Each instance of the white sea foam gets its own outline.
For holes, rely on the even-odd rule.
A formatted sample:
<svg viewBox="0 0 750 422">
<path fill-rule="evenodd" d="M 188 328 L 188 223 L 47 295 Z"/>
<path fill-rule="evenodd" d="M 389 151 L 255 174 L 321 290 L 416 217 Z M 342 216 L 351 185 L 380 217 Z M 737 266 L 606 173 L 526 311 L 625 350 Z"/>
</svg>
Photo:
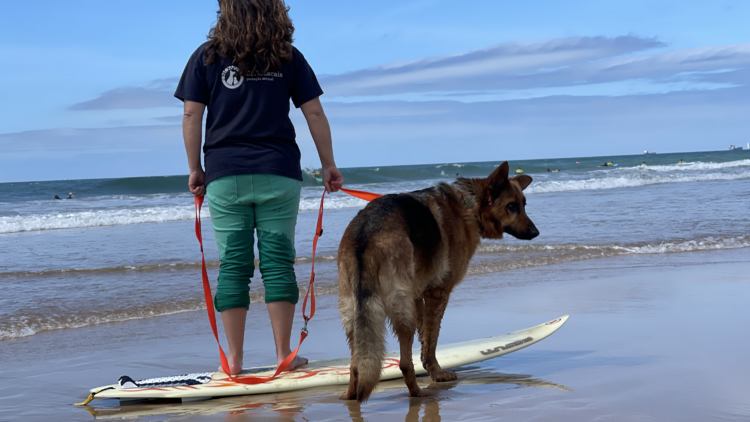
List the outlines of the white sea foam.
<svg viewBox="0 0 750 422">
<path fill-rule="evenodd" d="M 92 211 L 83 211 L 59 213 L 39 214 L 0 217 L 0 234 L 31 231 L 93 227 L 104 226 L 152 223 L 186 220 L 194 218 L 194 207 L 189 205 L 183 206 L 169 206 L 157 207 L 105 209 Z M 202 217 L 209 217 L 208 207 L 203 207 Z"/>
<path fill-rule="evenodd" d="M 717 239 L 711 237 L 700 240 L 693 240 L 678 242 L 664 242 L 657 244 L 629 245 L 586 245 L 574 244 L 540 245 L 508 245 L 492 244 L 479 246 L 478 254 L 484 254 L 521 252 L 524 256 L 517 258 L 485 261 L 481 260 L 469 266 L 468 275 L 485 274 L 534 267 L 561 264 L 592 259 L 613 257 L 626 255 L 657 254 L 750 248 L 750 238 L 743 236 L 729 238 Z"/>
<path fill-rule="evenodd" d="M 621 245 L 552 244 L 536 245 L 511 245 L 495 243 L 485 243 L 480 245 L 477 250 L 477 254 L 518 253 L 550 252 L 562 255 L 573 254 L 593 254 L 592 257 L 599 256 L 610 256 L 640 254 L 659 254 L 730 249 L 750 248 L 750 236 L 740 236 L 724 238 L 709 237 L 691 240 L 641 244 Z"/>
<path fill-rule="evenodd" d="M 13 317 L 0 324 L 0 341 L 32 336 L 40 332 L 80 328 L 115 322 L 121 322 L 165 316 L 205 309 L 205 303 L 201 300 L 163 306 L 147 307 L 140 309 L 117 310 L 105 315 L 68 315 L 60 316 L 56 315 L 46 316 L 37 315 L 29 317 Z"/>
<path fill-rule="evenodd" d="M 195 218 L 191 199 L 158 194 L 152 196 L 131 198 L 127 196 L 117 195 L 63 203 L 69 208 L 62 212 L 48 204 L 34 201 L 1 204 L 0 234 L 33 231 L 166 222 L 188 220 Z M 525 191 L 531 194 L 635 187 L 660 184 L 745 179 L 750 178 L 750 160 L 738 160 L 722 163 L 705 163 L 699 162 L 673 165 L 596 170 L 589 173 L 564 175 L 565 179 L 551 180 L 540 177 Z M 390 183 L 382 183 L 351 187 L 381 193 L 405 192 L 424 188 L 435 184 L 438 180 L 421 180 Z M 326 196 L 325 209 L 363 208 L 367 202 L 341 193 Z M 303 188 L 299 211 L 314 211 L 319 208 L 321 188 Z M 202 211 L 204 217 L 210 217 L 207 205 Z M 52 205 L 59 206 L 59 200 Z"/>
<path fill-rule="evenodd" d="M 186 200 L 184 205 L 171 205 L 151 207 L 124 207 L 120 206 L 95 210 L 71 210 L 64 212 L 39 213 L 5 216 L 0 216 L 0 234 L 34 231 L 93 227 L 181 221 L 194 219 L 194 206 Z M 334 197 L 326 196 L 325 209 L 360 208 L 366 206 L 366 201 L 345 194 L 338 194 Z M 304 194 L 300 202 L 300 211 L 314 211 L 319 209 L 320 199 L 316 192 L 315 196 Z M 201 212 L 202 218 L 210 218 L 209 206 L 204 206 Z"/>
<path fill-rule="evenodd" d="M 745 179 L 750 178 L 750 170 L 728 173 L 719 172 L 686 174 L 675 173 L 663 174 L 644 172 L 634 172 L 627 174 L 604 177 L 595 177 L 579 180 L 543 181 L 534 183 L 524 192 L 529 193 L 544 193 L 587 190 L 595 190 L 634 187 L 659 184 L 727 180 Z"/>
<path fill-rule="evenodd" d="M 623 167 L 611 170 L 615 172 L 620 171 L 631 171 L 635 170 L 639 171 L 662 172 L 687 171 L 698 171 L 715 170 L 736 168 L 745 167 L 750 167 L 750 159 L 744 159 L 746 160 L 741 160 L 718 163 L 710 162 L 688 162 L 683 164 L 661 165 L 653 165 L 629 167 Z"/>
<path fill-rule="evenodd" d="M 194 208 L 191 204 L 180 205 L 149 207 L 123 207 L 85 211 L 75 211 L 5 216 L 0 216 L 0 234 L 34 231 L 138 224 L 167 222 L 188 220 L 195 219 Z M 361 208 L 366 205 L 366 201 L 350 196 L 341 194 L 334 197 L 326 197 L 325 209 Z M 319 209 L 320 203 L 320 197 L 304 196 L 300 202 L 300 211 L 314 211 Z M 209 206 L 204 206 L 201 212 L 202 218 L 210 218 Z"/>
<path fill-rule="evenodd" d="M 326 196 L 325 203 L 325 209 L 363 208 L 368 202 L 352 196 L 342 194 L 334 197 Z M 304 197 L 300 200 L 299 211 L 317 211 L 320 206 L 320 197 L 308 198 Z"/>
</svg>

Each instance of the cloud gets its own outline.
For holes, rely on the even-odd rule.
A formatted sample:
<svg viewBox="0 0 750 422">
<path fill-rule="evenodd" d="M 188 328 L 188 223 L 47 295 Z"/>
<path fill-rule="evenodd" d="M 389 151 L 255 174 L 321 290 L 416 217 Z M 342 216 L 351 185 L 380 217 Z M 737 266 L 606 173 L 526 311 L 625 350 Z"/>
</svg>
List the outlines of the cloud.
<svg viewBox="0 0 750 422">
<path fill-rule="evenodd" d="M 184 116 L 181 113 L 180 115 L 162 116 L 153 118 L 154 120 L 169 123 L 175 123 L 182 122 Z"/>
<path fill-rule="evenodd" d="M 641 79 L 660 83 L 680 75 L 682 79 L 698 82 L 713 79 L 706 75 L 718 70 L 740 69 L 750 66 L 750 43 L 689 49 L 651 54 L 642 54 L 646 50 L 665 46 L 655 39 L 626 36 L 617 38 L 595 37 L 566 38 L 534 43 L 506 43 L 483 49 L 457 54 L 425 58 L 407 62 L 394 63 L 321 78 L 321 82 L 327 95 L 332 97 L 369 96 L 433 92 L 439 95 L 447 95 L 453 91 L 523 90 L 581 86 Z M 747 82 L 739 78 L 733 78 L 729 75 L 733 83 Z"/>
<path fill-rule="evenodd" d="M 643 38 L 631 35 L 612 38 L 602 37 L 579 37 L 555 39 L 546 41 L 506 43 L 467 52 L 386 64 L 343 74 L 319 76 L 326 94 L 322 100 L 347 102 L 403 100 L 410 101 L 430 101 L 449 99 L 465 102 L 514 100 L 560 95 L 605 96 L 652 94 L 686 90 L 708 90 L 732 87 L 747 83 L 750 66 L 750 42 L 721 46 L 686 49 L 648 54 L 647 50 L 665 47 L 663 43 L 654 38 Z M 103 93 L 97 98 L 72 105 L 70 110 L 144 109 L 181 106 L 172 95 L 178 78 L 157 79 L 143 87 L 121 87 Z M 170 122 L 169 118 L 154 116 L 156 120 Z"/>
<path fill-rule="evenodd" d="M 140 175 L 166 175 L 187 173 L 180 125 L 153 125 L 90 129 L 76 129 L 66 128 L 20 132 L 0 135 L 0 147 L 5 152 L 0 158 L 0 166 L 3 170 L 1 182 L 15 181 L 71 179 L 76 178 L 121 177 Z"/>
<path fill-rule="evenodd" d="M 750 139 L 750 119 L 746 118 L 750 105 L 750 86 L 716 90 L 693 90 L 647 95 L 613 96 L 552 96 L 534 99 L 464 103 L 455 101 L 330 103 L 324 105 L 332 125 L 337 162 L 343 166 L 367 166 L 445 162 L 637 154 L 645 149 L 664 152 L 720 150 L 739 139 Z M 300 138 L 308 138 L 301 119 L 295 119 Z"/>
<path fill-rule="evenodd" d="M 118 153 L 124 151 L 136 152 L 151 151 L 181 143 L 181 125 L 155 125 L 153 126 L 131 126 L 107 128 L 87 129 L 64 128 L 58 129 L 26 131 L 17 133 L 0 134 L 0 147 L 8 156 L 33 153 L 34 157 L 43 157 L 47 156 L 60 158 L 74 156 L 82 153 L 95 154 Z"/>
<path fill-rule="evenodd" d="M 179 106 L 183 103 L 173 97 L 174 90 L 177 84 L 178 78 L 166 78 L 155 80 L 145 87 L 120 87 L 103 93 L 98 97 L 94 99 L 74 104 L 68 108 L 71 110 L 102 110 L 125 109 L 143 109 L 161 107 L 170 107 Z"/>
<path fill-rule="evenodd" d="M 343 167 L 514 159 L 631 154 L 647 149 L 661 152 L 723 149 L 740 139 L 750 139 L 750 120 L 746 117 L 750 104 L 750 87 L 743 86 L 718 90 L 693 90 L 650 95 L 610 96 L 554 96 L 533 99 L 466 103 L 456 101 L 329 103 L 324 106 L 332 126 L 337 163 Z M 186 174 L 187 170 L 179 125 L 154 125 L 100 129 L 54 129 L 0 135 L 0 167 L 5 181 Z M 292 114 L 303 156 L 302 166 L 318 166 L 319 162 L 304 119 L 296 109 Z"/>
</svg>

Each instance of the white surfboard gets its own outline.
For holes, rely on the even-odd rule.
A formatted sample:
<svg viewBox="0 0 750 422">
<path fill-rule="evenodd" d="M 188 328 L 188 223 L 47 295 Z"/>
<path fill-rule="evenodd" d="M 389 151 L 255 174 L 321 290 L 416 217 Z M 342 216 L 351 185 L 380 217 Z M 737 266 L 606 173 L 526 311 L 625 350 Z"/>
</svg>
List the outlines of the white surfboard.
<svg viewBox="0 0 750 422">
<path fill-rule="evenodd" d="M 90 390 L 94 398 L 145 399 L 156 398 L 202 398 L 258 394 L 296 390 L 329 385 L 348 385 L 350 357 L 336 359 L 312 361 L 308 364 L 291 371 L 284 372 L 275 379 L 263 384 L 247 385 L 233 382 L 222 372 L 215 372 L 188 374 L 176 376 L 136 380 L 137 387 L 128 388 L 116 384 L 94 388 Z M 568 319 L 567 315 L 551 321 L 529 328 L 501 335 L 475 340 L 438 346 L 436 356 L 441 366 L 446 369 L 479 362 L 501 356 L 522 349 L 540 341 L 558 330 Z M 389 380 L 403 377 L 399 368 L 399 352 L 388 352 L 383 362 L 381 380 Z M 244 369 L 241 375 L 270 376 L 275 372 L 276 367 L 269 366 Z M 413 352 L 415 371 L 417 375 L 426 373 L 419 360 L 421 351 L 418 349 Z"/>
</svg>

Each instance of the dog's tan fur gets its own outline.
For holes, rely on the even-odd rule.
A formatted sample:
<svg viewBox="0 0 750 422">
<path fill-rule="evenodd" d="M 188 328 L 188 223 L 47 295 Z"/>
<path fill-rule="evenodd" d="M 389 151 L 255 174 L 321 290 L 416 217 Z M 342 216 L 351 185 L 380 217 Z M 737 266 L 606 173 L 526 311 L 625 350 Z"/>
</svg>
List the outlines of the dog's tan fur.
<svg viewBox="0 0 750 422">
<path fill-rule="evenodd" d="M 352 356 L 349 387 L 341 399 L 366 401 L 379 381 L 384 352 L 386 317 L 400 343 L 400 367 L 410 395 L 414 397 L 424 395 L 417 384 L 412 359 L 412 345 L 415 332 L 419 334 L 422 364 L 435 382 L 456 380 L 455 372 L 442 370 L 435 357 L 435 353 L 441 321 L 452 290 L 464 277 L 470 260 L 480 242 L 480 238 L 502 238 L 504 232 L 525 240 L 538 236 L 538 231 L 525 212 L 525 198 L 522 192 L 533 180 L 525 174 L 508 179 L 508 165 L 506 161 L 485 179 L 458 178 L 454 184 L 441 183 L 435 187 L 410 193 L 388 195 L 374 200 L 354 218 L 345 231 L 338 252 L 339 284 L 339 308 Z"/>
</svg>

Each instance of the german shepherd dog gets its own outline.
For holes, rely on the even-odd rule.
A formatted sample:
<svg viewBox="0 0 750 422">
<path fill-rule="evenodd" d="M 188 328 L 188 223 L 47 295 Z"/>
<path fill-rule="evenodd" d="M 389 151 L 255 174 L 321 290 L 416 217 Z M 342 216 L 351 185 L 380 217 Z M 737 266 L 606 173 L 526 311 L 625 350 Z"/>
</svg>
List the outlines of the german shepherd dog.
<svg viewBox="0 0 750 422">
<path fill-rule="evenodd" d="M 420 336 L 422 364 L 434 382 L 454 381 L 458 378 L 454 372 L 442 370 L 435 356 L 440 326 L 451 292 L 466 274 L 469 262 L 482 238 L 498 239 L 507 233 L 517 238 L 529 240 L 540 234 L 525 212 L 525 198 L 522 191 L 533 181 L 527 174 L 508 178 L 508 165 L 505 161 L 486 178 L 458 178 L 453 184 L 441 183 L 434 187 L 409 193 L 386 195 L 371 202 L 357 214 L 345 231 L 338 251 L 339 305 L 342 321 L 351 352 L 350 384 L 340 399 L 366 401 L 379 381 L 385 349 L 386 317 L 400 344 L 400 366 L 410 397 L 424 396 L 417 384 L 412 359 L 412 348 L 415 331 Z"/>
</svg>

